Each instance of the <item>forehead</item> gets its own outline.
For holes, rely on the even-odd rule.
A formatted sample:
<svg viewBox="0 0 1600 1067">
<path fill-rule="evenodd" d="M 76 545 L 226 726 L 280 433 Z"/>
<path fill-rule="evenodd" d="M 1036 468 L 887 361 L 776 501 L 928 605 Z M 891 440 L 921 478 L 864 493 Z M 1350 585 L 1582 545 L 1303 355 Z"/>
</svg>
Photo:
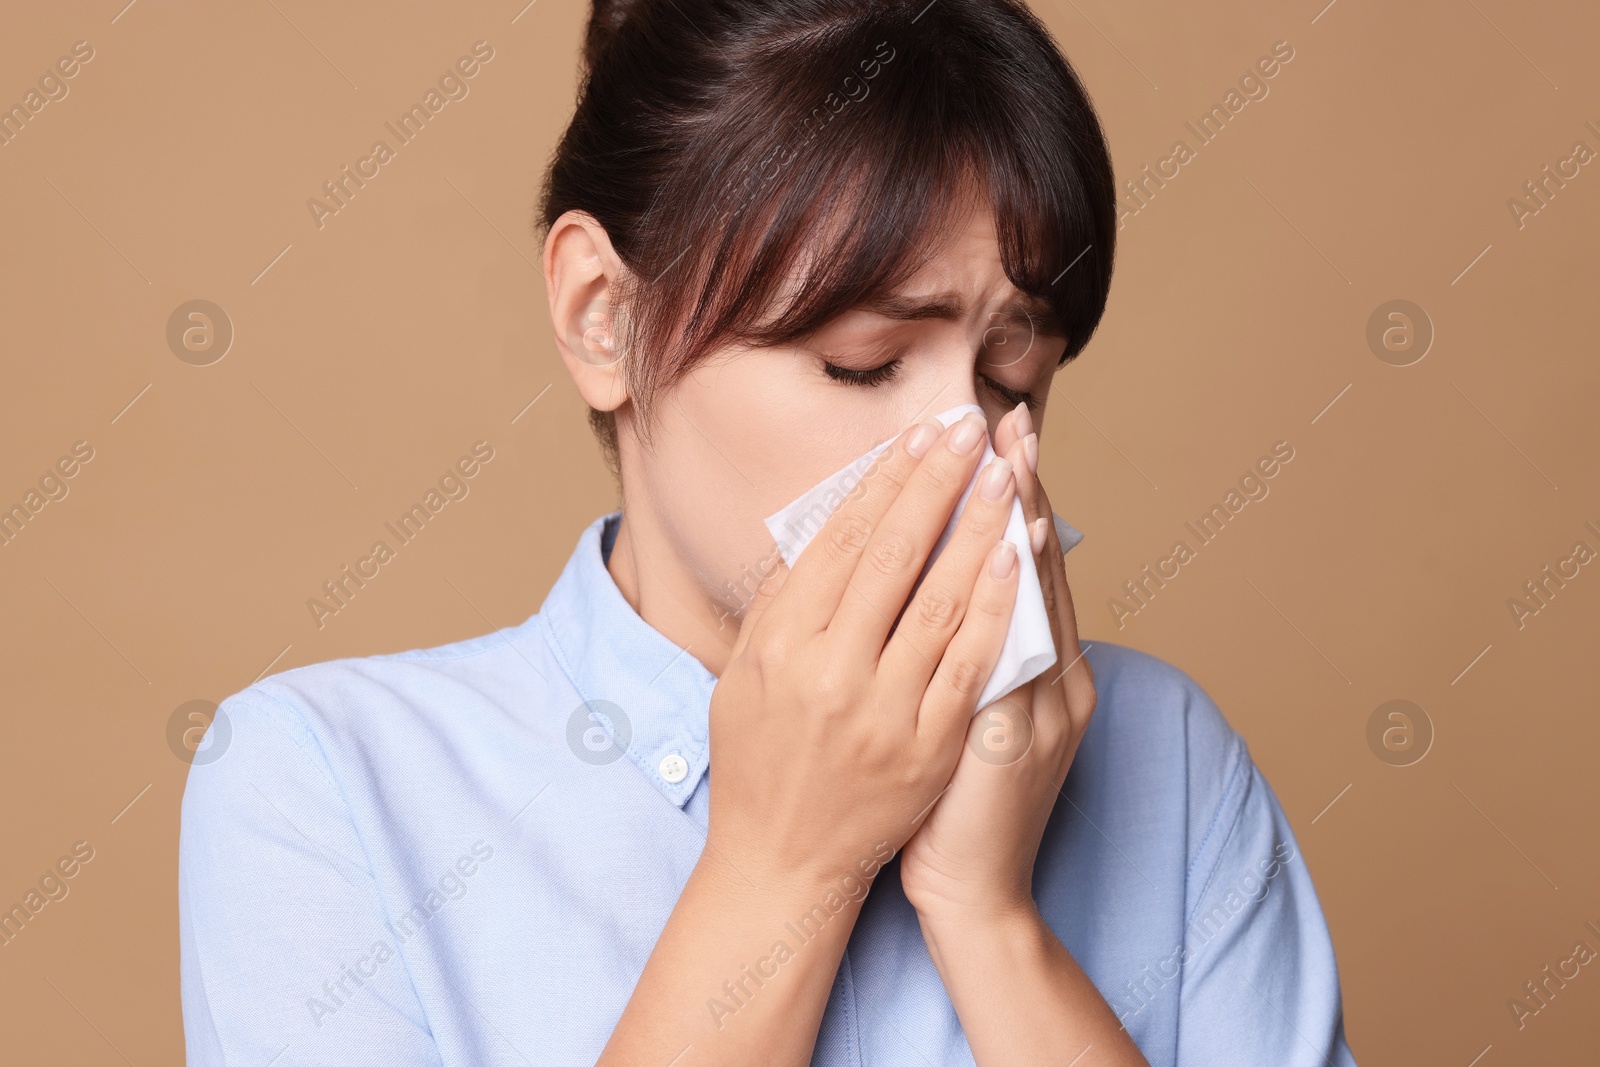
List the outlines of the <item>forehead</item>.
<svg viewBox="0 0 1600 1067">
<path fill-rule="evenodd" d="M 1000 239 L 995 228 L 994 211 L 981 201 L 939 234 L 919 269 L 896 289 L 861 303 L 861 310 L 901 320 L 920 318 L 971 318 L 992 309 L 1013 325 L 1030 326 L 1041 333 L 1059 333 L 1059 324 L 1049 302 L 1015 288 L 1000 259 Z"/>
<path fill-rule="evenodd" d="M 937 232 L 923 248 L 921 265 L 898 291 L 908 294 L 930 293 L 953 289 L 966 291 L 993 290 L 1010 287 L 1002 265 L 993 211 L 986 202 L 981 200 Z"/>
<path fill-rule="evenodd" d="M 857 310 L 898 321 L 975 319 L 986 312 L 999 315 L 1006 323 L 1048 335 L 1064 335 L 1053 308 L 1046 300 L 1020 291 L 1010 280 L 1003 268 L 992 211 L 985 204 L 975 207 L 966 217 L 948 228 L 926 255 L 921 267 L 900 286 L 862 302 Z"/>
</svg>

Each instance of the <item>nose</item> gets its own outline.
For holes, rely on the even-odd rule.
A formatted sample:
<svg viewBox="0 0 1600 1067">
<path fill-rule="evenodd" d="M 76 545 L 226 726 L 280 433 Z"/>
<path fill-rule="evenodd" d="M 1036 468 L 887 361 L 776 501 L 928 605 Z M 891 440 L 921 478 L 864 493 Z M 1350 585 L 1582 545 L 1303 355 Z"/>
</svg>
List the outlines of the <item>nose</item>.
<svg viewBox="0 0 1600 1067">
<path fill-rule="evenodd" d="M 957 407 L 978 404 L 974 358 L 970 352 L 928 354 L 929 372 L 918 384 L 918 388 L 907 390 L 906 402 L 909 408 L 903 413 L 903 423 L 907 426 L 930 419 Z"/>
</svg>

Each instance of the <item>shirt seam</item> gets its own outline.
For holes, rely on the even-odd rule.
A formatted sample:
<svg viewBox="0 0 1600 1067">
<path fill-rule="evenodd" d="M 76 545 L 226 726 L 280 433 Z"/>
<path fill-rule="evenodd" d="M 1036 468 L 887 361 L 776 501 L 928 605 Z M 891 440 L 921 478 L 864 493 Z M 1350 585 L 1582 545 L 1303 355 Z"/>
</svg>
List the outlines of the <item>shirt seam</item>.
<svg viewBox="0 0 1600 1067">
<path fill-rule="evenodd" d="M 327 768 L 327 754 L 302 712 L 289 701 L 266 690 L 253 688 L 235 696 L 234 700 L 265 715 L 274 728 L 290 740 L 327 783 L 337 799 L 361 851 L 367 877 L 380 914 L 386 927 L 391 930 L 393 921 L 383 900 L 370 850 L 343 788 Z M 413 997 L 423 1017 L 428 1039 L 432 1046 L 436 1062 L 442 1062 L 437 1036 L 411 962 L 406 956 L 403 945 L 395 944 L 396 952 L 402 957 Z M 272 712 L 245 695 L 253 692 L 254 697 L 275 704 L 291 717 L 314 746 L 321 761 L 314 757 L 302 739 L 297 737 L 273 716 Z"/>
<path fill-rule="evenodd" d="M 193 950 L 195 977 L 205 1001 L 206 1021 L 216 1049 L 222 1053 L 225 1061 L 228 1056 L 222 1029 L 218 1025 L 216 1015 L 211 1005 L 212 1000 L 205 976 L 204 955 L 194 923 L 193 908 L 194 892 L 189 887 L 191 873 L 187 865 L 180 865 L 180 900 L 186 896 L 192 902 L 187 910 L 188 914 L 182 916 L 183 924 L 189 926 L 188 935 L 194 946 Z M 182 960 L 180 956 L 180 985 L 182 974 Z M 187 1039 L 187 1024 L 185 1028 Z"/>
<path fill-rule="evenodd" d="M 487 633 L 480 634 L 457 643 L 475 646 L 482 643 L 482 647 L 471 647 L 456 651 L 447 651 L 451 645 L 407 650 L 371 657 L 377 659 L 404 660 L 433 660 L 448 662 L 472 658 L 493 653 L 515 642 L 515 634 L 528 628 L 528 621 L 511 626 L 499 627 Z M 491 638 L 501 638 L 499 645 L 488 644 Z M 543 616 L 541 612 L 535 615 L 534 620 Z"/>
<path fill-rule="evenodd" d="M 1216 859 L 1211 863 L 1192 905 L 1185 901 L 1184 934 L 1185 935 L 1219 870 L 1222 850 L 1232 835 L 1244 808 L 1243 801 L 1248 770 L 1251 766 L 1243 741 L 1234 733 L 1231 746 L 1232 765 L 1224 790 L 1210 823 L 1185 877 L 1186 888 L 1194 883 L 1195 867 L 1205 858 L 1209 844 L 1231 808 L 1232 816 L 1227 823 L 1227 833 L 1218 846 Z"/>
<path fill-rule="evenodd" d="M 847 1059 L 853 1067 L 860 1067 L 863 1062 L 860 1044 L 858 1007 L 856 1003 L 856 988 L 847 944 L 842 954 L 842 965 L 845 987 L 845 994 L 841 999 L 842 1008 L 845 1015 L 847 1045 L 846 1050 Z"/>
<path fill-rule="evenodd" d="M 269 676 L 261 681 L 276 681 L 320 668 L 350 663 L 364 663 L 376 661 L 419 662 L 454 662 L 491 654 L 514 643 L 518 632 L 526 630 L 542 616 L 541 612 L 518 624 L 502 627 L 445 645 L 316 662 L 288 669 Z M 252 686 L 244 692 L 264 693 L 262 689 Z M 488 644 L 489 640 L 497 637 L 502 638 L 499 645 Z"/>
</svg>

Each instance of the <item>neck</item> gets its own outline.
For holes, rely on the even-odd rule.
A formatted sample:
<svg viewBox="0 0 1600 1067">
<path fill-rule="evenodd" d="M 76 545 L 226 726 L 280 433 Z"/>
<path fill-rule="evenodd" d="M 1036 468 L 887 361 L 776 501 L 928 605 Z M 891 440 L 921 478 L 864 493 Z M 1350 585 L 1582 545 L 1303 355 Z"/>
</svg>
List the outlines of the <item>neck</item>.
<svg viewBox="0 0 1600 1067">
<path fill-rule="evenodd" d="M 712 674 L 719 677 L 726 664 L 739 628 L 739 619 L 723 614 L 667 547 L 666 539 L 648 530 L 648 520 L 635 511 L 625 511 L 606 567 L 624 598 L 644 621 L 699 661 Z"/>
</svg>

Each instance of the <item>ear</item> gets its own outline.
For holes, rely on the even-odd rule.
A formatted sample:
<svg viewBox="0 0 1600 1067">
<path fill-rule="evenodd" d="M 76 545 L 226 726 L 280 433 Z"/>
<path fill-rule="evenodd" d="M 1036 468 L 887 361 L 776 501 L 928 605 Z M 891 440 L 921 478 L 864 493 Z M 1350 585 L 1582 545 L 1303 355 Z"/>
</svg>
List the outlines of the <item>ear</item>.
<svg viewBox="0 0 1600 1067">
<path fill-rule="evenodd" d="M 628 394 L 622 354 L 616 348 L 612 298 L 625 269 L 603 227 L 589 214 L 570 210 L 555 220 L 546 237 L 541 259 L 557 348 L 584 401 L 597 411 L 615 411 L 627 401 Z"/>
</svg>

